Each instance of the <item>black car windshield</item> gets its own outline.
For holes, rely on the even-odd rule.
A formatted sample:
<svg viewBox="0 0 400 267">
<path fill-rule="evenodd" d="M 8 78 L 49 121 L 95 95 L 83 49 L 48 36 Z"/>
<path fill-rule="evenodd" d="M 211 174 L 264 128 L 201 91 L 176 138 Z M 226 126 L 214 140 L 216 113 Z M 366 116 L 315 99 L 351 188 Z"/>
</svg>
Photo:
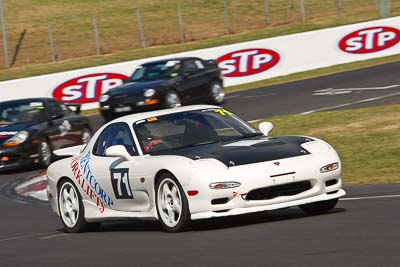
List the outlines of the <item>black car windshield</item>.
<svg viewBox="0 0 400 267">
<path fill-rule="evenodd" d="M 148 63 L 140 66 L 134 71 L 130 78 L 131 81 L 142 81 L 157 80 L 171 78 L 179 76 L 179 71 L 181 67 L 181 62 L 178 60 L 169 60 L 167 61 L 160 61 L 152 63 Z"/>
<path fill-rule="evenodd" d="M 45 121 L 46 117 L 44 107 L 44 103 L 41 101 L 19 101 L 17 102 L 6 102 L 0 103 L 0 124 L 11 124 L 15 123 L 36 122 L 41 122 Z"/>
<path fill-rule="evenodd" d="M 230 112 L 224 109 L 207 109 L 205 110 L 200 110 L 183 112 L 154 117 L 139 121 L 134 124 L 134 129 L 145 154 L 155 154 L 162 152 L 191 147 L 201 146 L 214 143 L 223 142 L 227 142 L 262 135 L 256 129 Z"/>
</svg>

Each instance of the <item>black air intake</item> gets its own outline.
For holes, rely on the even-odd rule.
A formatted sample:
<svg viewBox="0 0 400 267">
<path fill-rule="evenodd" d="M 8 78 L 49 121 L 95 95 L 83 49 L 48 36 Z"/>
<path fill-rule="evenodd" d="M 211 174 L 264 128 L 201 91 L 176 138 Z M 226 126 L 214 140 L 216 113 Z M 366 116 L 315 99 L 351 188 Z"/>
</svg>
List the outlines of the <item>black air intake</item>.
<svg viewBox="0 0 400 267">
<path fill-rule="evenodd" d="M 308 190 L 312 188 L 310 181 L 300 181 L 302 182 L 297 182 L 286 184 L 256 189 L 249 192 L 246 197 L 246 200 L 267 200 L 282 196 L 292 196 L 303 192 Z"/>
</svg>

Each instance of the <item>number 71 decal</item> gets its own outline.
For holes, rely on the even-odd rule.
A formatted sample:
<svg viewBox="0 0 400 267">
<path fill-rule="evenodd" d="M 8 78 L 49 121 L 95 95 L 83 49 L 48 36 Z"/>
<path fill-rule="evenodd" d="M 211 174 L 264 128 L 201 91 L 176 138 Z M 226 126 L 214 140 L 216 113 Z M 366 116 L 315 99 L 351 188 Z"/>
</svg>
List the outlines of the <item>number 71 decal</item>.
<svg viewBox="0 0 400 267">
<path fill-rule="evenodd" d="M 117 169 L 111 169 L 111 181 L 114 193 L 116 198 L 119 199 L 131 199 L 135 198 L 133 197 L 129 181 L 129 169 L 127 168 L 121 168 Z"/>
</svg>

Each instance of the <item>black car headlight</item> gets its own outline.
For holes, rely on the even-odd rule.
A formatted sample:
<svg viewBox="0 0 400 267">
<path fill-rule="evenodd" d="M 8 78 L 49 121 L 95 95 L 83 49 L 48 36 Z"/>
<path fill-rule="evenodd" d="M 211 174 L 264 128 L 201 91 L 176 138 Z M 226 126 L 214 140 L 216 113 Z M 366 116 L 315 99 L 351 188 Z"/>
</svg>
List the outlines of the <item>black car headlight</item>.
<svg viewBox="0 0 400 267">
<path fill-rule="evenodd" d="M 152 97 L 156 92 L 156 90 L 154 89 L 148 89 L 144 91 L 144 96 L 147 97 Z"/>
<path fill-rule="evenodd" d="M 108 99 L 109 101 L 110 95 L 106 94 L 102 95 L 100 97 L 100 102 L 106 102 Z"/>
<path fill-rule="evenodd" d="M 29 135 L 29 132 L 27 131 L 20 131 L 12 137 L 8 139 L 8 140 L 3 143 L 4 146 L 10 147 L 19 145 L 26 141 Z"/>
</svg>

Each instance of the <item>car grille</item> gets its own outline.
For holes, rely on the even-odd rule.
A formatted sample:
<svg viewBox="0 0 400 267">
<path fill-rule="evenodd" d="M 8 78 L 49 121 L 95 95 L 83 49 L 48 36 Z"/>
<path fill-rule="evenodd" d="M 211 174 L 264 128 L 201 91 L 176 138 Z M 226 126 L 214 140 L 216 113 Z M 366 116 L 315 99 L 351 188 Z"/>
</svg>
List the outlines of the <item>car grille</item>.
<svg viewBox="0 0 400 267">
<path fill-rule="evenodd" d="M 248 200 L 267 200 L 282 196 L 292 196 L 303 192 L 308 190 L 312 188 L 310 181 L 300 181 L 302 182 L 297 182 L 286 184 L 256 189 L 251 191 L 246 195 L 245 199 Z"/>
</svg>

